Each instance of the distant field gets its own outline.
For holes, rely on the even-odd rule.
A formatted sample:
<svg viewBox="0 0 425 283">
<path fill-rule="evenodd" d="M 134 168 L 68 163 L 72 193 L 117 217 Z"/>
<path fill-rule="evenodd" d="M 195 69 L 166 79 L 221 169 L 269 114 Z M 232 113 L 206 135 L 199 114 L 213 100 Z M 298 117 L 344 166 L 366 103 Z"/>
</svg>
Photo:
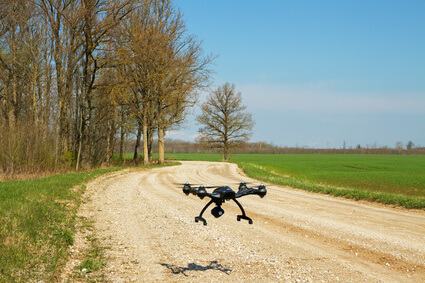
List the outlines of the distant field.
<svg viewBox="0 0 425 283">
<path fill-rule="evenodd" d="M 261 154 L 234 154 L 231 161 L 237 163 L 252 175 L 256 174 L 264 179 L 277 178 L 279 179 L 277 183 L 290 186 L 302 187 L 307 184 L 312 185 L 339 187 L 350 189 L 357 189 L 416 197 L 425 197 L 425 156 L 379 155 L 360 155 L 308 154 L 265 155 Z M 174 154 L 169 156 L 178 160 L 198 160 L 221 161 L 221 155 L 214 154 Z M 266 172 L 259 171 L 269 171 L 271 175 L 265 178 Z"/>
</svg>

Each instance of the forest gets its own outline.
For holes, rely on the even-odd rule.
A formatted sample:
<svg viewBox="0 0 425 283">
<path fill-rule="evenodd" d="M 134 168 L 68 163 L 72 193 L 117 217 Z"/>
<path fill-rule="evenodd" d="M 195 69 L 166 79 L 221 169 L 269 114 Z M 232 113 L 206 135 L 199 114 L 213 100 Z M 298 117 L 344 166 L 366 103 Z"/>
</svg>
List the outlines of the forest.
<svg viewBox="0 0 425 283">
<path fill-rule="evenodd" d="M 154 134 L 158 143 L 159 163 L 164 162 L 164 141 L 165 131 L 176 127 L 183 122 L 188 111 L 195 103 L 199 92 L 209 84 L 213 56 L 204 54 L 201 42 L 193 35 L 188 34 L 181 12 L 168 0 L 12 0 L 0 2 L 0 172 L 11 174 L 18 172 L 33 172 L 90 168 L 110 163 L 113 156 L 123 152 L 125 140 L 132 134 L 136 140 L 136 149 L 143 153 L 143 164 L 149 163 L 152 156 Z"/>
</svg>

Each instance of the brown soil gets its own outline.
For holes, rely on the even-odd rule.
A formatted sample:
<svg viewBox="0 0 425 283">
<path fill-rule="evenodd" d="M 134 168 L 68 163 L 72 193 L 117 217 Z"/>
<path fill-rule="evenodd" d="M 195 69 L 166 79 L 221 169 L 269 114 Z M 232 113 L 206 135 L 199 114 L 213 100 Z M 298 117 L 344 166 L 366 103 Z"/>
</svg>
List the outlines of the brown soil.
<svg viewBox="0 0 425 283">
<path fill-rule="evenodd" d="M 224 215 L 217 219 L 212 216 L 209 208 L 204 215 L 209 224 L 195 223 L 194 219 L 207 202 L 192 195 L 186 197 L 182 192 L 182 183 L 188 181 L 195 184 L 214 185 L 228 185 L 236 189 L 241 179 L 258 186 L 258 181 L 247 178 L 234 164 L 207 162 L 182 162 L 183 165 L 145 170 L 120 172 L 101 177 L 88 185 L 87 192 L 89 201 L 81 206 L 80 214 L 93 220 L 95 233 L 101 239 L 102 245 L 111 248 L 104 250 L 108 260 L 103 272 L 106 280 L 116 282 L 152 282 L 156 281 L 215 282 L 229 281 L 278 282 L 425 282 L 425 212 L 390 207 L 314 194 L 290 188 L 267 185 L 268 194 L 262 199 L 254 195 L 238 199 L 254 222 L 251 226 L 247 221 L 235 221 L 240 211 L 234 202 L 223 203 Z M 78 251 L 84 248 L 80 233 L 77 237 L 67 270 L 78 264 Z M 64 280 L 69 279 L 69 272 L 64 275 Z"/>
</svg>

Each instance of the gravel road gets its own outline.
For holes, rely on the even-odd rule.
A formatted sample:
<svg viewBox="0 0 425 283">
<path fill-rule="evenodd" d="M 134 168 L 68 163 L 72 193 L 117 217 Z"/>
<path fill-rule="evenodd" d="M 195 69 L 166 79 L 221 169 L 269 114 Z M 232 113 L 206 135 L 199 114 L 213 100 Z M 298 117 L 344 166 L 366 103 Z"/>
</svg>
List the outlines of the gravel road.
<svg viewBox="0 0 425 283">
<path fill-rule="evenodd" d="M 183 195 L 181 183 L 212 185 L 228 185 L 236 189 L 241 179 L 258 186 L 258 181 L 247 178 L 234 164 L 210 162 L 181 162 L 183 165 L 145 170 L 128 170 L 101 177 L 88 185 L 87 192 L 89 201 L 81 206 L 80 214 L 94 220 L 94 228 L 103 245 L 110 247 L 105 252 L 109 262 L 103 270 L 108 281 L 119 282 L 152 282 L 156 281 L 215 282 L 231 281 L 244 282 L 425 282 L 425 212 L 409 210 L 364 202 L 359 202 L 310 193 L 290 188 L 266 184 L 269 193 L 262 199 L 255 195 L 238 199 L 254 222 L 251 226 L 246 220 L 236 221 L 236 216 L 240 211 L 234 202 L 227 202 L 222 206 L 226 213 L 216 220 L 207 209 L 203 217 L 209 222 L 207 226 L 194 222 L 194 217 L 198 215 L 208 200 Z M 73 250 L 78 250 L 78 242 Z"/>
</svg>

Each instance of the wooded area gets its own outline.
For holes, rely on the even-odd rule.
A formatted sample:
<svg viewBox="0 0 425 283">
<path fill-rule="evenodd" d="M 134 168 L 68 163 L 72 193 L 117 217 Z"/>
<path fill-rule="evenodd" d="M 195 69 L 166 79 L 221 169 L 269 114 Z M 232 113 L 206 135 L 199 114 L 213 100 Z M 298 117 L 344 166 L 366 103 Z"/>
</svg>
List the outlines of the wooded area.
<svg viewBox="0 0 425 283">
<path fill-rule="evenodd" d="M 136 155 L 143 135 L 144 163 L 148 163 L 152 153 L 153 136 L 157 132 L 159 145 L 159 162 L 164 162 L 164 133 L 184 120 L 188 108 L 194 104 L 198 91 L 208 83 L 212 56 L 204 55 L 201 44 L 194 36 L 188 34 L 181 13 L 173 5 L 171 0 L 12 0 L 0 2 L 0 171 L 7 173 L 93 167 L 110 162 L 116 148 L 122 156 L 126 137 L 133 131 L 137 137 Z"/>
<path fill-rule="evenodd" d="M 230 154 L 374 154 L 397 155 L 425 155 L 425 147 L 403 148 L 393 148 L 385 146 L 379 147 L 369 145 L 343 148 L 311 148 L 304 146 L 302 147 L 298 146 L 292 147 L 275 145 L 264 141 L 260 142 L 247 142 L 238 147 L 231 150 Z M 172 139 L 166 139 L 167 147 L 165 151 L 169 156 L 171 158 L 173 158 L 172 154 L 176 153 L 205 154 L 222 154 L 222 148 L 207 148 L 200 144 L 199 143 Z M 134 148 L 135 144 L 135 140 L 129 140 L 125 142 L 125 152 L 131 152 Z M 157 143 L 154 143 L 153 151 L 157 153 Z"/>
</svg>

